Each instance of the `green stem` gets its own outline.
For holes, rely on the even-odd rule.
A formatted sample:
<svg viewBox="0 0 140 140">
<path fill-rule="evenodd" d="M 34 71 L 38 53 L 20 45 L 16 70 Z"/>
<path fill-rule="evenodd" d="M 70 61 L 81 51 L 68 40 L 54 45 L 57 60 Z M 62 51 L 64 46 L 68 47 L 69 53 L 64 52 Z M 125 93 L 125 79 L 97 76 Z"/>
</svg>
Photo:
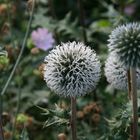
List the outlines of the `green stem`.
<svg viewBox="0 0 140 140">
<path fill-rule="evenodd" d="M 137 96 L 137 89 L 136 74 L 136 69 L 134 68 L 130 68 L 131 82 L 131 89 L 132 103 L 133 109 L 132 107 L 133 113 L 132 119 L 133 131 L 133 135 L 132 139 L 134 140 L 138 140 L 138 111 Z"/>
<path fill-rule="evenodd" d="M 15 130 L 17 121 L 17 117 L 20 109 L 21 95 L 21 86 L 19 84 L 19 89 L 18 98 L 17 105 L 16 109 L 15 118 L 12 130 L 12 135 L 11 140 L 15 139 L 14 138 Z"/>
<path fill-rule="evenodd" d="M 24 39 L 22 45 L 21 49 L 15 64 L 13 68 L 7 81 L 1 93 L 1 95 L 4 95 L 10 82 L 12 78 L 19 63 L 24 50 L 26 43 L 29 33 L 30 28 L 31 26 L 31 24 L 33 17 L 34 10 L 35 0 L 33 0 L 33 3 L 30 17 L 27 27 L 27 28 Z"/>
<path fill-rule="evenodd" d="M 76 129 L 76 98 L 72 97 L 71 97 L 71 126 L 72 136 L 72 140 L 77 140 Z"/>
</svg>

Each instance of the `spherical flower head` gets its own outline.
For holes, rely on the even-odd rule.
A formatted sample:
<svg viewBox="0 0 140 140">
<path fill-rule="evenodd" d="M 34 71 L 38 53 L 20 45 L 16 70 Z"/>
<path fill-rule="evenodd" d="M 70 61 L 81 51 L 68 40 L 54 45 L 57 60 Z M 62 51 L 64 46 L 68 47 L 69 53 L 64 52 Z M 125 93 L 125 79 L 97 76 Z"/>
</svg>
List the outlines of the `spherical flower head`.
<svg viewBox="0 0 140 140">
<path fill-rule="evenodd" d="M 48 87 L 57 94 L 61 96 L 68 97 L 76 97 L 84 95 L 94 90 L 100 78 L 100 62 L 97 57 L 94 51 L 89 48 L 82 43 L 70 42 L 66 43 L 62 43 L 61 45 L 56 46 L 56 48 L 51 51 L 50 52 L 48 56 L 46 56 L 45 61 L 46 64 L 44 68 L 44 79 L 46 82 Z"/>
<path fill-rule="evenodd" d="M 128 68 L 125 66 L 124 65 L 118 58 L 116 54 L 113 52 L 112 52 L 107 59 L 105 65 L 105 75 L 107 79 L 107 80 L 112 86 L 113 87 L 120 90 L 126 91 L 128 89 L 127 86 L 128 85 L 127 82 L 127 72 Z M 136 73 L 137 79 L 137 86 L 139 89 L 140 85 L 140 69 L 135 70 L 137 71 L 137 75 Z"/>
<path fill-rule="evenodd" d="M 135 67 L 140 67 L 140 24 L 138 23 L 130 23 L 118 27 L 114 30 L 112 32 L 109 39 L 109 43 L 108 46 L 110 51 L 115 51 L 117 54 L 120 60 L 128 67 L 132 67 L 137 68 Z"/>
<path fill-rule="evenodd" d="M 38 48 L 45 51 L 51 48 L 52 48 L 52 47 L 54 43 L 54 39 L 52 35 L 52 33 L 51 33 L 45 28 L 38 28 L 38 29 L 32 32 L 31 37 L 34 45 Z"/>
</svg>

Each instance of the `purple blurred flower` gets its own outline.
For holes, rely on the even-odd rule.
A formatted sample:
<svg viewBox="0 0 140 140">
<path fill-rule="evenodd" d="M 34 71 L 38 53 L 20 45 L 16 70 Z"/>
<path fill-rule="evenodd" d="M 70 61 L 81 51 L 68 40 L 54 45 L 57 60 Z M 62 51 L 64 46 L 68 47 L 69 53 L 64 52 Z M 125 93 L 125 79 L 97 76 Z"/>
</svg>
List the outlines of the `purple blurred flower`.
<svg viewBox="0 0 140 140">
<path fill-rule="evenodd" d="M 52 33 L 51 33 L 45 28 L 38 28 L 38 29 L 32 32 L 31 36 L 33 43 L 36 47 L 45 51 L 52 47 L 54 42 L 54 37 L 53 39 Z"/>
<path fill-rule="evenodd" d="M 124 9 L 124 13 L 129 16 L 133 15 L 136 9 L 136 5 L 132 4 L 131 5 L 127 5 Z"/>
</svg>

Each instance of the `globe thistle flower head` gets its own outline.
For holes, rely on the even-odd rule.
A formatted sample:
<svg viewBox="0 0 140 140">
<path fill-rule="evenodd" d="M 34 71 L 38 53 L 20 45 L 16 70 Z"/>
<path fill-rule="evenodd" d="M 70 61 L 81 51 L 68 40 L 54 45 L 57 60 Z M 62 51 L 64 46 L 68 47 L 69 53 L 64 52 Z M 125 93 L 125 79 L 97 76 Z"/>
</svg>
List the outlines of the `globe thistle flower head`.
<svg viewBox="0 0 140 140">
<path fill-rule="evenodd" d="M 120 90 L 126 91 L 127 89 L 127 72 L 128 68 L 118 59 L 117 55 L 113 52 L 112 52 L 107 59 L 105 65 L 105 75 L 107 79 L 107 80 L 112 86 L 113 87 Z M 136 77 L 137 75 L 137 88 L 139 88 L 140 84 L 140 69 L 137 69 L 136 72 L 137 72 Z"/>
<path fill-rule="evenodd" d="M 76 97 L 84 95 L 92 91 L 96 86 L 100 78 L 100 63 L 94 51 L 89 48 L 82 43 L 70 42 L 66 43 L 62 43 L 61 45 L 56 46 L 56 48 L 51 51 L 50 52 L 48 56 L 46 56 L 45 60 L 46 64 L 44 68 L 44 79 L 46 82 L 48 87 L 57 94 L 66 97 Z"/>
<path fill-rule="evenodd" d="M 120 60 L 128 67 L 140 67 L 140 35 L 140 24 L 138 23 L 128 23 L 130 24 L 125 24 L 118 27 L 114 30 L 112 32 L 109 38 L 109 42 L 108 46 L 110 51 L 115 51 L 117 54 Z"/>
<path fill-rule="evenodd" d="M 38 29 L 33 31 L 31 35 L 32 40 L 34 45 L 38 48 L 45 51 L 51 48 L 52 48 L 52 47 L 54 43 L 54 39 L 52 35 L 52 33 L 51 33 L 45 28 L 38 28 Z"/>
</svg>

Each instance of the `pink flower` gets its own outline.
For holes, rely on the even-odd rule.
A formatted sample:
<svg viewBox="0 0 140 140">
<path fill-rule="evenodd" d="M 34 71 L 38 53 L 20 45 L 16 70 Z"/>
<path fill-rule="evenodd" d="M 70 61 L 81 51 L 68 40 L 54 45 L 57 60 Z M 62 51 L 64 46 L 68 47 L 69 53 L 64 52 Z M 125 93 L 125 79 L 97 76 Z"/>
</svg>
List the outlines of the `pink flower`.
<svg viewBox="0 0 140 140">
<path fill-rule="evenodd" d="M 50 47 L 51 49 L 54 43 L 54 39 L 52 35 L 52 33 L 51 33 L 45 28 L 38 28 L 38 29 L 32 32 L 31 36 L 33 43 L 36 47 L 45 51 L 49 49 Z"/>
<path fill-rule="evenodd" d="M 131 5 L 127 5 L 124 9 L 124 13 L 129 16 L 133 15 L 134 14 L 136 9 L 135 10 L 136 6 L 137 5 L 132 4 Z"/>
</svg>

